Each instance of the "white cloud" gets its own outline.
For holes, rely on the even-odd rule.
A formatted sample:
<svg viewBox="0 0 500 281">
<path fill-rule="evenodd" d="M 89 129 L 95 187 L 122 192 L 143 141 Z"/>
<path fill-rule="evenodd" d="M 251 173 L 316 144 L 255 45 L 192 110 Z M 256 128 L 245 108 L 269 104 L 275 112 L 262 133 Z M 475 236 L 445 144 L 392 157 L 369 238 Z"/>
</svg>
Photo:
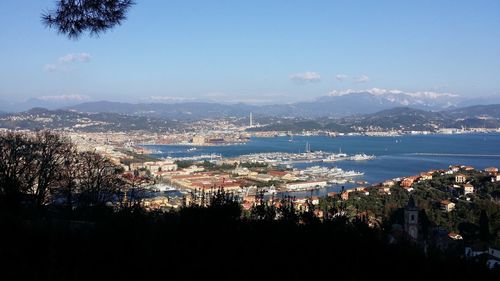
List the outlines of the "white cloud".
<svg viewBox="0 0 500 281">
<path fill-rule="evenodd" d="M 76 54 L 68 54 L 64 56 L 59 58 L 58 61 L 61 63 L 65 63 L 82 62 L 86 62 L 90 61 L 91 56 L 87 53 L 83 52 L 82 53 Z"/>
<path fill-rule="evenodd" d="M 48 64 L 44 65 L 44 70 L 47 72 L 52 72 L 57 71 L 57 66 L 54 64 Z"/>
<path fill-rule="evenodd" d="M 354 82 L 359 83 L 365 83 L 370 81 L 370 78 L 369 77 L 365 75 L 362 75 L 354 78 Z"/>
<path fill-rule="evenodd" d="M 436 99 L 446 97 L 454 98 L 459 97 L 459 95 L 450 93 L 445 93 L 429 91 L 406 92 L 401 90 L 396 89 L 392 89 L 370 88 L 372 89 L 357 90 L 353 89 L 337 90 L 332 91 L 327 95 L 332 96 L 340 96 L 347 95 L 353 93 L 368 93 L 375 96 L 390 95 L 395 96 L 399 95 L 404 96 L 409 96 L 417 98 L 421 98 Z"/>
<path fill-rule="evenodd" d="M 306 71 L 308 72 L 292 74 L 290 77 L 291 80 L 298 82 L 318 82 L 322 79 L 321 78 L 320 74 L 314 72 Z"/>
<path fill-rule="evenodd" d="M 196 100 L 193 98 L 189 98 L 172 96 L 171 96 L 151 96 L 145 99 L 145 100 L 150 102 L 167 103 L 184 102 L 188 101 L 192 101 Z"/>
<path fill-rule="evenodd" d="M 67 72 L 72 70 L 71 65 L 75 63 L 86 63 L 90 61 L 91 57 L 91 55 L 85 52 L 81 52 L 83 53 L 72 54 L 68 54 L 64 56 L 58 58 L 57 62 L 55 63 L 46 64 L 44 67 L 44 71 L 49 72 L 53 72 L 60 71 Z"/>
<path fill-rule="evenodd" d="M 348 77 L 347 75 L 343 74 L 337 74 L 335 77 L 336 80 L 341 82 L 346 80 Z"/>
<path fill-rule="evenodd" d="M 44 96 L 38 97 L 38 99 L 46 101 L 62 102 L 73 101 L 85 101 L 90 99 L 90 97 L 89 96 L 81 95 L 54 95 L 50 96 Z"/>
</svg>

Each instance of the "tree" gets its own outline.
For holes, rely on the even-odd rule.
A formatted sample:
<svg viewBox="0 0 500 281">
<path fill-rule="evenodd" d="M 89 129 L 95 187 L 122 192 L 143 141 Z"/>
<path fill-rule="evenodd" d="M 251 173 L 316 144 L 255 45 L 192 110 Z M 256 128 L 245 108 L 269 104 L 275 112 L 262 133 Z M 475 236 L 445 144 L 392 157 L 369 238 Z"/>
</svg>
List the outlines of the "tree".
<svg viewBox="0 0 500 281">
<path fill-rule="evenodd" d="M 18 207 L 21 202 L 23 194 L 25 194 L 31 186 L 31 184 L 34 180 L 33 176 L 31 172 L 35 162 L 35 158 L 33 153 L 35 144 L 28 138 L 25 135 L 17 133 L 6 133 L 0 135 L 0 198 L 2 202 L 1 205 L 7 208 L 13 208 Z"/>
<path fill-rule="evenodd" d="M 79 162 L 78 169 L 80 170 L 78 178 L 79 186 L 79 196 L 78 201 L 80 205 L 84 207 L 97 206 L 101 206 L 113 199 L 113 198 L 118 192 L 122 183 L 117 171 L 118 167 L 107 158 L 104 156 L 94 152 L 85 151 L 79 154 Z"/>
<path fill-rule="evenodd" d="M 490 237 L 490 233 L 489 220 L 488 216 L 485 210 L 481 210 L 479 221 L 479 232 L 480 238 L 481 240 L 486 242 L 489 241 Z"/>
<path fill-rule="evenodd" d="M 130 7 L 135 4 L 133 0 L 57 0 L 57 9 L 46 12 L 42 14 L 42 21 L 47 27 L 57 29 L 58 32 L 74 39 L 78 38 L 82 33 L 87 32 L 96 36 L 120 24 L 126 19 L 126 15 Z"/>
<path fill-rule="evenodd" d="M 65 166 L 72 151 L 72 146 L 68 139 L 61 137 L 61 135 L 52 133 L 48 131 L 43 131 L 38 133 L 37 133 L 34 139 L 34 149 L 32 152 L 35 156 L 36 161 L 34 161 L 33 169 L 31 172 L 35 181 L 30 187 L 30 192 L 33 194 L 36 206 L 41 207 L 46 203 L 52 189 L 58 187 L 58 181 L 64 176 Z"/>
</svg>

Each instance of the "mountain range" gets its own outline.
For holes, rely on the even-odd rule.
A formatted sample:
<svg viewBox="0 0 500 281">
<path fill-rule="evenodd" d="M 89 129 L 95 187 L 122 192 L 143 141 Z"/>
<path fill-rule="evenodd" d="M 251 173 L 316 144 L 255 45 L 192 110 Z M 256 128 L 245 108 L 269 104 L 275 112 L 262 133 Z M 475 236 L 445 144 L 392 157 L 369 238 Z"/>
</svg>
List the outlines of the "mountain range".
<svg viewBox="0 0 500 281">
<path fill-rule="evenodd" d="M 194 120 L 206 118 L 218 118 L 232 116 L 239 117 L 248 116 L 251 112 L 256 116 L 309 118 L 332 117 L 336 118 L 362 114 L 369 114 L 397 107 L 408 107 L 430 111 L 436 111 L 474 105 L 500 103 L 500 96 L 494 96 L 481 98 L 467 99 L 457 95 L 447 93 L 425 92 L 405 92 L 398 90 L 389 90 L 374 88 L 361 91 L 353 90 L 335 91 L 310 101 L 299 102 L 287 104 L 253 105 L 241 103 L 231 104 L 217 102 L 195 101 L 171 103 L 135 103 L 104 101 L 93 101 L 77 103 L 83 99 L 70 98 L 64 99 L 47 98 L 41 99 L 32 99 L 20 104 L 0 107 L 0 111 L 15 112 L 27 110 L 34 107 L 41 107 L 49 109 L 63 109 L 86 113 L 112 113 L 159 118 L 166 118 L 174 120 Z"/>
<path fill-rule="evenodd" d="M 252 131 L 284 131 L 325 130 L 343 132 L 385 131 L 389 130 L 414 131 L 434 131 L 440 128 L 500 128 L 500 104 L 495 105 L 483 105 L 449 109 L 438 111 L 429 111 L 406 107 L 399 107 L 368 114 L 334 118 L 330 117 L 311 118 L 291 117 L 259 117 L 255 120 L 262 125 L 248 129 Z M 155 117 L 131 115 L 115 113 L 86 113 L 69 110 L 49 110 L 41 108 L 35 108 L 25 112 L 0 115 L 0 128 L 37 130 L 42 129 L 60 129 L 86 131 L 117 131 L 121 132 L 141 130 L 153 132 L 165 132 L 185 129 L 188 122 L 183 122 L 172 120 L 162 117 Z M 248 118 L 232 119 L 240 125 L 245 125 Z"/>
</svg>

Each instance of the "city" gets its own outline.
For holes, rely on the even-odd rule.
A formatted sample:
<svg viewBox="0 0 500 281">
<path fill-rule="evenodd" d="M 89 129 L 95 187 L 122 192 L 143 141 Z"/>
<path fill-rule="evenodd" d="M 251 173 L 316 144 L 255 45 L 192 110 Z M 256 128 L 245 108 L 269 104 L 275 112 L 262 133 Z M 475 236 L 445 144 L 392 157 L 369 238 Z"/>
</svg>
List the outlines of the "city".
<svg viewBox="0 0 500 281">
<path fill-rule="evenodd" d="M 6 64 L 0 71 L 0 149 L 0 257 L 3 261 L 0 277 L 6 280 L 69 280 L 220 279 L 243 280 L 277 279 L 388 280 L 435 278 L 445 280 L 498 280 L 500 274 L 500 91 L 497 49 L 500 7 L 497 2 L 369 1 L 226 1 L 32 0 L 21 3 L 7 1 L 0 3 L 0 27 L 6 41 L 0 48 L 0 60 Z"/>
</svg>

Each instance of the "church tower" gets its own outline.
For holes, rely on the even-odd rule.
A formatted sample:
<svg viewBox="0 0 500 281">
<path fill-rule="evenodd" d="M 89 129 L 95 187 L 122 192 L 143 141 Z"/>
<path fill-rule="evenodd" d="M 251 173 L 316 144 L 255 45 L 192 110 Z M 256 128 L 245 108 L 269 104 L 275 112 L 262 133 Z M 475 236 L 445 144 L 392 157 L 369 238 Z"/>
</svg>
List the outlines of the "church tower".
<svg viewBox="0 0 500 281">
<path fill-rule="evenodd" d="M 410 198 L 407 205 L 404 210 L 404 227 L 405 231 L 413 240 L 417 240 L 418 239 L 419 227 L 419 220 L 418 213 L 419 215 L 419 210 L 416 205 L 414 200 L 412 196 Z"/>
</svg>

